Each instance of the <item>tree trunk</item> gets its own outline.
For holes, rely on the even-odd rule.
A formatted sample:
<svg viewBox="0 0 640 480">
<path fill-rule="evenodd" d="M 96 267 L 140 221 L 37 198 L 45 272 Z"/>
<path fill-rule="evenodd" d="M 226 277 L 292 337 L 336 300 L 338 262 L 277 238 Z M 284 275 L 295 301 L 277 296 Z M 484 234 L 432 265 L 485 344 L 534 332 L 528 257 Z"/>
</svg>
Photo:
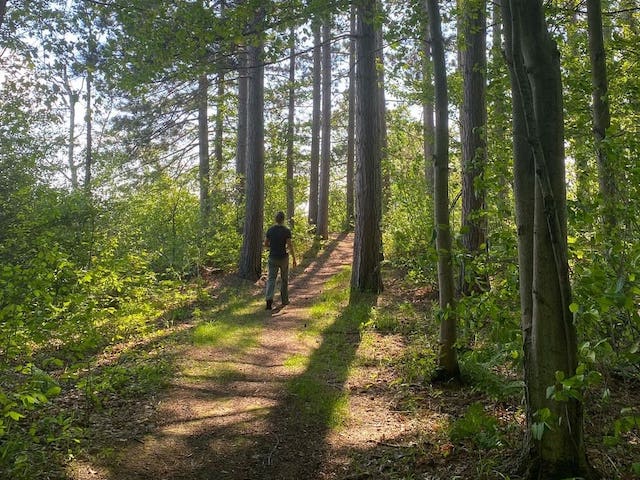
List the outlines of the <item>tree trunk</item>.
<svg viewBox="0 0 640 480">
<path fill-rule="evenodd" d="M 527 478 L 557 479 L 572 477 L 596 478 L 586 459 L 583 431 L 583 404 L 574 398 L 559 401 L 548 396 L 548 388 L 557 384 L 556 372 L 562 372 L 567 379 L 575 374 L 577 363 L 577 344 L 575 328 L 569 307 L 571 296 L 568 269 L 566 233 L 566 204 L 564 164 L 563 108 L 559 56 L 556 46 L 548 34 L 541 1 L 510 0 L 513 75 L 517 82 L 527 137 L 534 161 L 536 175 L 533 211 L 522 213 L 533 221 L 533 255 L 531 292 L 524 293 L 532 298 L 531 332 L 525 332 L 525 377 L 527 392 L 527 413 L 528 427 L 525 439 L 525 463 L 528 468 Z M 550 412 L 551 417 L 545 420 L 549 427 L 540 432 L 543 419 L 538 418 L 544 410 Z M 541 434 L 534 438 L 534 428 Z"/>
<path fill-rule="evenodd" d="M 198 81 L 197 101 L 198 109 L 198 134 L 199 168 L 198 172 L 199 190 L 200 222 L 201 231 L 203 236 L 208 229 L 211 211 L 210 194 L 210 171 L 209 148 L 208 115 L 208 94 L 209 82 L 206 74 L 200 74 Z"/>
<path fill-rule="evenodd" d="M 93 73 L 95 66 L 95 41 L 91 29 L 89 29 L 88 48 L 88 58 L 86 66 L 86 97 L 85 114 L 86 136 L 85 167 L 84 189 L 87 194 L 91 194 L 91 185 L 93 162 L 93 154 L 92 140 L 93 142 L 92 129 L 93 120 L 92 103 Z"/>
<path fill-rule="evenodd" d="M 486 139 L 487 114 L 486 95 L 486 2 L 482 0 L 462 0 L 460 4 L 462 13 L 459 23 L 461 42 L 461 51 L 460 56 L 463 81 L 463 98 L 461 114 L 462 170 L 462 241 L 468 260 L 462 261 L 460 275 L 460 292 L 467 295 L 473 290 L 481 290 L 486 288 L 488 279 L 466 268 L 467 261 L 472 262 L 474 257 L 481 253 L 481 248 L 486 249 L 486 232 L 485 191 L 482 181 L 487 162 Z"/>
<path fill-rule="evenodd" d="M 440 329 L 437 380 L 458 377 L 460 373 L 455 349 L 456 335 L 456 320 L 453 313 L 454 301 L 454 282 L 451 255 L 451 240 L 449 210 L 448 178 L 449 148 L 447 78 L 445 61 L 444 42 L 441 27 L 441 18 L 437 0 L 426 0 L 432 43 L 432 52 L 434 68 L 435 117 L 434 191 L 434 205 L 436 233 L 436 246 L 438 254 L 438 268 L 439 302 L 441 313 Z"/>
<path fill-rule="evenodd" d="M 247 59 L 246 47 L 240 45 L 238 57 L 239 62 L 238 75 L 238 107 L 237 130 L 236 165 L 236 170 L 238 198 L 238 205 L 242 204 L 244 198 L 246 171 L 247 141 L 247 98 L 248 82 Z"/>
<path fill-rule="evenodd" d="M 6 12 L 6 8 L 7 0 L 0 0 L 0 27 L 2 26 Z"/>
<path fill-rule="evenodd" d="M 78 178 L 78 167 L 75 162 L 75 124 L 76 120 L 75 116 L 76 112 L 76 105 L 79 99 L 79 95 L 73 90 L 67 74 L 67 68 L 65 64 L 62 71 L 64 86 L 68 97 L 69 117 L 69 129 L 67 162 L 70 172 L 72 189 L 76 191 L 79 187 Z"/>
<path fill-rule="evenodd" d="M 320 148 L 320 131 L 321 109 L 321 65 L 322 61 L 321 48 L 321 25 L 318 19 L 313 19 L 312 26 L 314 39 L 313 58 L 312 126 L 311 137 L 310 165 L 309 210 L 309 214 L 308 218 L 310 224 L 317 227 L 318 223 L 318 200 L 319 178 Z"/>
<path fill-rule="evenodd" d="M 612 238 L 617 221 L 615 211 L 617 196 L 617 189 L 614 171 L 611 161 L 607 154 L 604 142 L 607 130 L 610 126 L 610 113 L 608 97 L 608 82 L 603 32 L 601 0 L 587 0 L 588 33 L 593 91 L 592 97 L 593 105 L 593 127 L 598 168 L 600 193 L 602 200 L 602 214 L 604 229 L 604 238 Z"/>
<path fill-rule="evenodd" d="M 356 4 L 358 29 L 356 79 L 357 88 L 356 101 L 357 150 L 356 159 L 356 212 L 353 267 L 351 281 L 352 291 L 379 293 L 383 290 L 381 271 L 382 249 L 382 238 L 380 226 L 382 214 L 381 162 L 382 156 L 382 114 L 379 101 L 370 101 L 379 98 L 379 75 L 376 65 L 376 29 L 374 22 L 377 6 L 377 0 L 358 0 Z"/>
<path fill-rule="evenodd" d="M 347 163 L 346 167 L 347 171 L 346 192 L 346 223 L 347 229 L 350 229 L 353 223 L 355 211 L 354 198 L 354 170 L 355 148 L 355 112 L 356 90 L 355 70 L 356 68 L 356 42 L 355 38 L 356 32 L 356 9 L 352 3 L 350 11 L 350 28 L 349 55 L 349 79 L 348 102 L 347 154 Z"/>
<path fill-rule="evenodd" d="M 387 210 L 390 201 L 391 191 L 391 174 L 390 169 L 385 160 L 387 158 L 388 144 L 386 116 L 385 76 L 384 71 L 384 41 L 382 28 L 376 28 L 376 64 L 378 71 L 378 100 L 380 104 L 381 128 L 381 135 L 382 155 L 381 160 L 383 180 L 382 191 L 382 198 L 383 212 Z M 377 7 L 379 14 L 383 14 L 383 8 L 381 0 L 378 0 Z"/>
<path fill-rule="evenodd" d="M 224 109 L 225 97 L 225 79 L 223 73 L 219 73 L 217 80 L 217 93 L 216 91 L 217 103 L 215 122 L 214 149 L 214 161 L 216 178 L 218 178 L 224 166 L 223 147 L 224 123 L 225 107 Z"/>
<path fill-rule="evenodd" d="M 514 68 L 513 51 L 511 10 L 508 0 L 503 0 L 502 5 L 502 14 L 505 36 L 505 55 L 509 68 L 511 88 L 512 109 L 513 147 L 514 175 L 514 193 L 518 246 L 519 287 L 521 311 L 521 329 L 523 337 L 523 344 L 526 405 L 530 405 L 528 385 L 532 384 L 529 376 L 532 371 L 531 363 L 533 310 L 534 227 L 533 223 L 535 207 L 535 168 L 533 154 L 528 141 L 523 105 Z M 530 427 L 533 423 L 533 412 L 527 409 L 527 421 L 529 428 L 525 435 L 525 451 L 533 440 Z M 525 462 L 529 461 L 527 450 Z"/>
<path fill-rule="evenodd" d="M 433 89 L 433 70 L 431 58 L 431 52 L 429 28 L 428 23 L 424 25 L 424 38 L 422 42 L 422 74 L 423 78 L 422 93 L 423 121 L 423 150 L 425 161 L 425 177 L 427 192 L 432 196 L 433 190 L 433 179 L 434 137 L 435 133 L 434 116 Z M 426 18 L 426 3 L 422 2 L 422 6 Z"/>
<path fill-rule="evenodd" d="M 264 78 L 263 47 L 262 38 L 253 42 L 248 48 L 249 77 L 248 86 L 248 99 L 247 112 L 249 121 L 247 127 L 247 151 L 246 204 L 244 228 L 239 273 L 242 278 L 254 281 L 258 279 L 261 275 L 264 209 Z M 259 8 L 255 24 L 260 25 L 264 14 L 264 8 Z"/>
<path fill-rule="evenodd" d="M 295 108 L 295 31 L 292 27 L 290 35 L 290 52 L 289 75 L 288 110 L 287 139 L 286 164 L 286 199 L 287 221 L 292 229 L 294 225 L 295 206 L 294 193 L 294 138 Z"/>
<path fill-rule="evenodd" d="M 319 182 L 317 233 L 320 237 L 324 239 L 328 238 L 329 197 L 331 152 L 331 17 L 324 19 L 322 30 L 323 37 L 322 58 L 322 89 L 321 152 Z"/>
</svg>

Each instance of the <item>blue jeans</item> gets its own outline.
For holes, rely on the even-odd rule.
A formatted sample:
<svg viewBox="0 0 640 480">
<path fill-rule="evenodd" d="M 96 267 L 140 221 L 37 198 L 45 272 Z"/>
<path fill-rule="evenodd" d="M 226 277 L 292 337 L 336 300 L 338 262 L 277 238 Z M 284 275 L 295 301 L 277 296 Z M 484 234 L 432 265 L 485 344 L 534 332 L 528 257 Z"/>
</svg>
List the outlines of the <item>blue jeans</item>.
<svg viewBox="0 0 640 480">
<path fill-rule="evenodd" d="M 273 300 L 275 289 L 277 274 L 280 269 L 281 283 L 280 291 L 281 297 L 282 304 L 289 304 L 288 295 L 288 282 L 289 260 L 289 255 L 280 258 L 268 257 L 268 277 L 266 287 L 266 300 Z"/>
</svg>

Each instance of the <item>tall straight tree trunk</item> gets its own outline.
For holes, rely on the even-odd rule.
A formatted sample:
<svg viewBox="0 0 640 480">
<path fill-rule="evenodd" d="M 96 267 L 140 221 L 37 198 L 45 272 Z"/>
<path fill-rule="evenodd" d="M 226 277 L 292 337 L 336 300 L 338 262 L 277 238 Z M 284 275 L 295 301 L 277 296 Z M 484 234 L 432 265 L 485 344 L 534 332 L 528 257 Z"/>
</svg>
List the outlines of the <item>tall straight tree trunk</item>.
<svg viewBox="0 0 640 480">
<path fill-rule="evenodd" d="M 569 307 L 571 296 L 568 268 L 566 228 L 566 201 L 564 163 L 563 104 L 559 56 L 556 45 L 548 34 L 542 2 L 529 0 L 510 0 L 513 75 L 517 82 L 527 137 L 533 157 L 535 177 L 534 210 L 526 213 L 533 222 L 533 254 L 531 291 L 523 293 L 532 298 L 531 330 L 525 343 L 525 378 L 527 393 L 527 415 L 528 425 L 525 448 L 525 463 L 528 469 L 527 478 L 561 479 L 571 477 L 596 478 L 586 459 L 583 429 L 583 404 L 575 398 L 557 399 L 547 390 L 557 384 L 559 371 L 567 378 L 575 376 L 577 364 L 577 342 L 575 328 Z M 544 411 L 550 412 L 550 418 L 542 419 L 535 417 Z M 544 420 L 548 426 L 541 431 L 539 427 Z"/>
<path fill-rule="evenodd" d="M 76 105 L 79 99 L 79 95 L 73 89 L 69 80 L 66 66 L 64 66 L 62 72 L 65 91 L 66 91 L 69 110 L 69 130 L 68 143 L 67 160 L 71 178 L 71 183 L 73 190 L 77 190 L 79 188 L 78 177 L 78 168 L 75 162 L 75 139 Z"/>
<path fill-rule="evenodd" d="M 430 35 L 428 29 L 428 24 L 425 24 L 423 33 L 422 50 L 422 81 L 423 79 L 422 92 L 423 122 L 423 150 L 425 161 L 425 179 L 428 193 L 432 196 L 433 190 L 433 174 L 434 140 L 435 131 L 434 118 L 433 85 L 433 70 L 431 58 L 431 54 Z M 426 16 L 426 5 L 423 1 L 422 8 Z"/>
<path fill-rule="evenodd" d="M 220 72 L 217 78 L 217 90 L 216 94 L 217 100 L 217 104 L 215 120 L 214 149 L 214 163 L 216 176 L 218 176 L 222 170 L 224 165 L 223 147 L 224 141 L 224 122 L 225 110 L 224 106 L 225 102 L 225 81 L 224 74 Z"/>
<path fill-rule="evenodd" d="M 454 283 L 451 250 L 452 245 L 450 228 L 448 183 L 449 155 L 448 98 L 444 43 L 441 27 L 441 18 L 437 0 L 426 0 L 432 43 L 432 53 L 434 69 L 435 117 L 434 191 L 434 206 L 438 263 L 439 304 L 441 311 L 438 363 L 436 379 L 440 380 L 458 377 L 460 373 L 455 347 L 456 337 L 456 320 L 453 313 L 454 301 Z"/>
<path fill-rule="evenodd" d="M 320 237 L 324 239 L 328 238 L 329 200 L 331 145 L 331 50 L 331 15 L 323 20 L 322 31 L 323 42 L 322 51 L 322 92 L 321 149 L 319 183 L 318 208 L 318 228 L 317 232 Z"/>
<path fill-rule="evenodd" d="M 294 138 L 295 108 L 295 69 L 296 65 L 295 58 L 295 30 L 292 26 L 289 42 L 290 53 L 289 74 L 288 109 L 287 138 L 286 165 L 286 202 L 287 220 L 291 228 L 293 228 L 295 210 L 294 189 Z"/>
<path fill-rule="evenodd" d="M 201 230 L 204 235 L 209 227 L 209 223 L 211 211 L 210 194 L 210 170 L 209 147 L 208 112 L 208 94 L 209 82 L 206 74 L 200 74 L 198 81 L 197 99 L 198 111 L 198 134 L 199 168 L 198 172 L 199 190 L 200 222 Z"/>
<path fill-rule="evenodd" d="M 238 198 L 238 205 L 241 205 L 244 199 L 246 172 L 247 140 L 247 107 L 248 87 L 247 54 L 245 46 L 239 46 L 239 52 L 238 57 L 239 61 L 238 76 L 238 104 L 236 162 L 236 170 Z"/>
<path fill-rule="evenodd" d="M 379 76 L 378 81 L 378 100 L 380 104 L 381 125 L 382 147 L 382 170 L 383 180 L 382 191 L 383 213 L 387 209 L 390 201 L 391 191 L 391 173 L 389 168 L 385 161 L 387 156 L 388 144 L 386 114 L 385 78 L 384 69 L 384 40 L 382 27 L 376 29 L 376 64 Z M 377 8 L 380 16 L 383 12 L 383 5 L 381 0 L 378 0 Z M 380 22 L 380 19 L 375 20 Z"/>
<path fill-rule="evenodd" d="M 321 84 L 321 66 L 322 62 L 321 45 L 321 22 L 316 18 L 312 20 L 312 25 L 314 41 L 313 54 L 313 72 L 312 115 L 311 140 L 310 163 L 309 211 L 309 224 L 317 227 L 318 223 L 318 201 L 319 179 L 320 147 L 321 96 L 322 95 Z"/>
<path fill-rule="evenodd" d="M 462 167 L 462 242 L 470 262 L 480 253 L 482 245 L 486 250 L 486 238 L 485 191 L 482 181 L 487 162 L 486 139 L 487 114 L 486 93 L 486 0 L 460 0 L 462 14 L 459 23 L 460 35 L 462 39 L 460 56 L 463 81 L 463 98 L 461 115 Z M 460 276 L 460 292 L 466 295 L 473 290 L 486 288 L 487 278 L 466 269 L 467 261 L 462 261 Z"/>
<path fill-rule="evenodd" d="M 6 12 L 6 8 L 7 0 L 0 0 L 0 27 L 2 26 Z"/>
<path fill-rule="evenodd" d="M 94 69 L 95 41 L 90 28 L 88 43 L 88 54 L 86 84 L 85 124 L 86 130 L 85 172 L 84 181 L 84 189 L 87 194 L 91 194 L 91 186 L 93 162 L 93 139 L 92 130 L 93 120 L 92 103 L 93 73 Z"/>
<path fill-rule="evenodd" d="M 611 238 L 617 222 L 615 212 L 617 200 L 617 189 L 614 172 L 610 159 L 607 154 L 605 146 L 606 133 L 610 125 L 610 113 L 608 95 L 608 81 L 603 33 L 602 13 L 601 0 L 587 0 L 588 33 L 593 91 L 592 97 L 593 107 L 593 127 L 598 168 L 600 193 L 602 200 L 602 214 L 605 238 Z"/>
<path fill-rule="evenodd" d="M 346 226 L 350 229 L 353 223 L 355 211 L 354 196 L 354 173 L 355 151 L 355 112 L 356 90 L 356 81 L 355 77 L 356 61 L 356 7 L 352 4 L 350 8 L 350 30 L 349 53 L 349 74 L 348 107 L 347 146 L 347 163 L 346 168 L 347 172 L 346 191 Z"/>
<path fill-rule="evenodd" d="M 260 277 L 262 268 L 261 262 L 262 256 L 264 209 L 264 78 L 263 47 L 262 38 L 253 42 L 248 48 L 248 71 L 249 75 L 247 113 L 249 121 L 247 128 L 247 148 L 246 205 L 239 273 L 242 278 L 254 281 Z M 261 7 L 256 14 L 256 25 L 261 25 L 265 11 Z"/>
<path fill-rule="evenodd" d="M 357 0 L 357 21 L 358 29 L 356 79 L 357 88 L 356 103 L 357 148 L 356 161 L 356 213 L 353 267 L 351 281 L 352 291 L 379 293 L 383 288 L 381 271 L 382 251 L 382 238 L 380 226 L 382 211 L 381 165 L 383 144 L 382 133 L 382 114 L 379 101 L 370 101 L 379 98 L 379 74 L 376 64 L 376 28 L 375 23 L 377 7 L 377 0 Z"/>
<path fill-rule="evenodd" d="M 503 0 L 501 9 L 505 36 L 504 50 L 509 69 L 511 88 L 512 108 L 514 191 L 515 209 L 517 228 L 519 281 L 521 329 L 523 337 L 523 345 L 525 382 L 527 386 L 531 384 L 529 376 L 533 369 L 531 365 L 533 310 L 534 230 L 535 194 L 535 164 L 532 150 L 528 141 L 526 124 L 522 101 L 514 66 L 512 31 L 511 8 L 508 0 Z M 529 444 L 533 442 L 531 426 L 534 422 L 533 411 L 527 408 L 527 423 L 529 427 L 525 435 L 525 462 L 529 461 Z M 526 404 L 531 405 L 528 387 L 525 390 Z"/>
</svg>

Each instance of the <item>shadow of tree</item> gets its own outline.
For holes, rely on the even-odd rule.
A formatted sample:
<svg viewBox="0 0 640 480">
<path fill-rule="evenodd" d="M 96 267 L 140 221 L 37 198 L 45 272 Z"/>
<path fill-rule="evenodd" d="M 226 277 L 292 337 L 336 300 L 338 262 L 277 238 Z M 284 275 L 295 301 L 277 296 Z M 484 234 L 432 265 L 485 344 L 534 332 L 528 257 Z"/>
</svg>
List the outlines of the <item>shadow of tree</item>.
<svg viewBox="0 0 640 480">
<path fill-rule="evenodd" d="M 91 441 L 96 447 L 88 468 L 108 479 L 166 479 L 313 478 L 324 453 L 324 437 L 344 413 L 345 399 L 342 389 L 360 341 L 360 323 L 366 320 L 376 299 L 370 298 L 350 303 L 323 332 L 319 347 L 313 352 L 305 371 L 295 378 L 275 377 L 270 373 L 283 366 L 272 361 L 274 347 L 251 348 L 264 316 L 255 312 L 260 302 L 253 285 L 239 284 L 229 290 L 226 308 L 210 308 L 201 312 L 198 326 L 186 323 L 179 331 L 154 339 L 155 345 L 193 343 L 197 329 L 209 324 L 215 327 L 198 346 L 176 347 L 170 354 L 173 369 L 182 348 L 189 348 L 190 362 L 210 362 L 211 368 L 192 375 L 182 359 L 181 372 L 173 381 L 168 395 L 183 395 L 185 400 L 174 399 L 175 408 L 145 430 L 132 428 L 135 423 L 148 421 L 148 403 L 162 403 L 165 393 L 155 400 L 141 391 L 138 403 L 118 412 L 113 428 L 98 430 Z M 304 283 L 315 277 L 344 236 L 340 236 L 325 247 L 317 259 L 294 277 L 294 281 Z M 106 403 L 94 426 L 98 427 L 112 409 Z M 223 336 L 235 331 L 235 337 L 228 343 Z M 90 478 L 75 474 L 71 478 Z M 208 407 L 216 403 L 215 411 Z M 122 421 L 123 414 L 130 422 Z M 154 348 L 150 343 L 144 349 Z M 192 313 L 199 307 L 194 304 Z"/>
</svg>

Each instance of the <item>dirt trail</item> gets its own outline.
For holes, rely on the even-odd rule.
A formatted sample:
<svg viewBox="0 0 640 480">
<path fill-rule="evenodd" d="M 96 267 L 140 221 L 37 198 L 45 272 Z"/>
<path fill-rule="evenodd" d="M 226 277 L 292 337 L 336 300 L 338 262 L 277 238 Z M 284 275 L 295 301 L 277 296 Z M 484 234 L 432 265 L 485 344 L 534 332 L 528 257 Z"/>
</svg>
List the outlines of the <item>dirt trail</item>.
<svg viewBox="0 0 640 480">
<path fill-rule="evenodd" d="M 273 312 L 263 311 L 253 314 L 263 316 L 264 326 L 257 345 L 243 351 L 234 348 L 190 346 L 179 361 L 182 373 L 176 378 L 163 396 L 157 410 L 157 426 L 151 434 L 131 442 L 123 453 L 117 455 L 116 464 L 102 471 L 87 467 L 91 474 L 78 477 L 109 480 L 146 479 L 218 479 L 223 480 L 336 478 L 335 465 L 341 461 L 338 452 L 330 453 L 331 433 L 323 423 L 308 423 L 287 400 L 287 383 L 301 372 L 284 365 L 285 360 L 295 355 L 309 355 L 318 346 L 317 341 L 308 341 L 299 336 L 299 329 L 309 316 L 308 309 L 322 291 L 326 280 L 351 263 L 353 236 L 344 235 L 330 241 L 320 256 L 302 271 L 295 273 L 290 282 L 291 305 Z M 384 426 L 378 414 L 372 426 L 381 435 Z M 195 365 L 200 373 L 195 377 L 189 374 L 189 365 Z M 327 461 L 330 457 L 333 462 L 330 468 Z M 208 376 L 201 372 L 216 372 Z"/>
</svg>

